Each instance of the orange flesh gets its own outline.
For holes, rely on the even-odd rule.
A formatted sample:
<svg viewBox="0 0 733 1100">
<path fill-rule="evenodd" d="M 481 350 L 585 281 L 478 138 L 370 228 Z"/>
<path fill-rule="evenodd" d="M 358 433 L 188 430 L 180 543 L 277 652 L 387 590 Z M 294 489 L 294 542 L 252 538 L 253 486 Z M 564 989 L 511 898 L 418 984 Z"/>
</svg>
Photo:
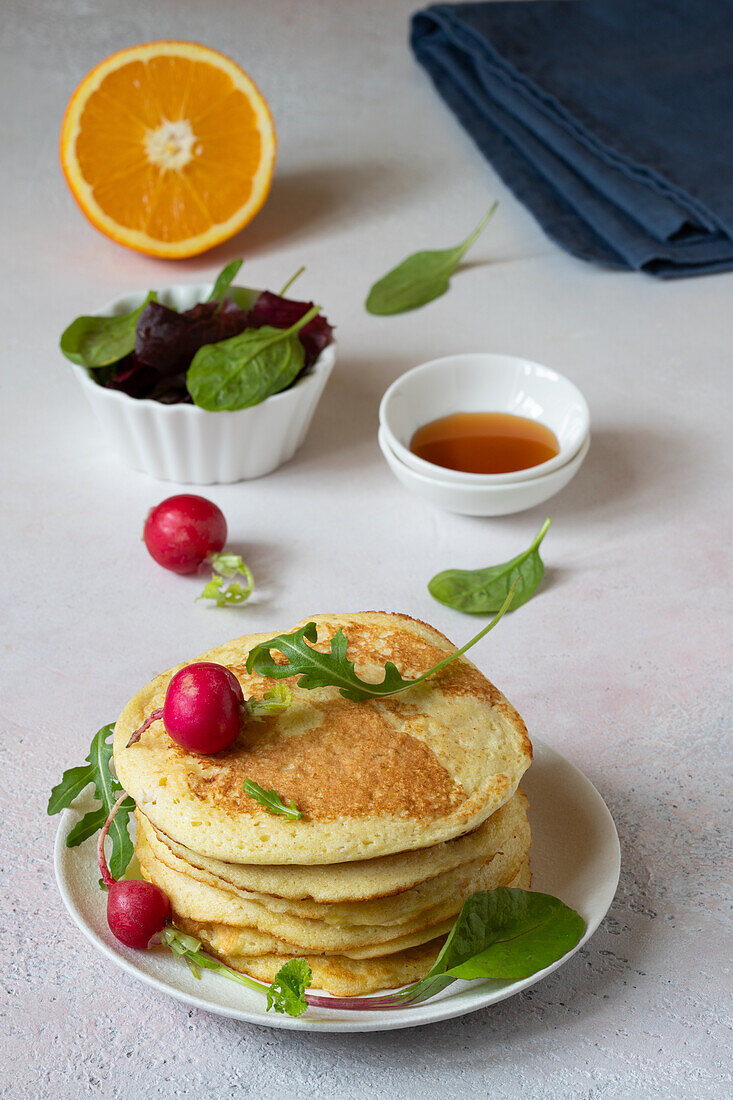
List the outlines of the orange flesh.
<svg viewBox="0 0 733 1100">
<path fill-rule="evenodd" d="M 75 197 L 95 225 L 123 243 L 157 254 L 186 255 L 210 247 L 238 230 L 256 212 L 269 191 L 275 148 L 274 132 L 266 105 L 248 77 L 227 59 L 194 44 L 159 43 L 159 47 L 182 47 L 186 54 L 150 56 L 151 46 L 122 51 L 123 56 L 143 52 L 145 58 L 103 62 L 107 69 L 100 81 L 94 69 L 72 96 L 62 132 L 62 164 Z M 194 251 L 178 248 L 168 253 L 165 246 L 177 246 L 190 241 Z M 209 57 L 224 62 L 229 71 L 219 68 Z"/>
</svg>

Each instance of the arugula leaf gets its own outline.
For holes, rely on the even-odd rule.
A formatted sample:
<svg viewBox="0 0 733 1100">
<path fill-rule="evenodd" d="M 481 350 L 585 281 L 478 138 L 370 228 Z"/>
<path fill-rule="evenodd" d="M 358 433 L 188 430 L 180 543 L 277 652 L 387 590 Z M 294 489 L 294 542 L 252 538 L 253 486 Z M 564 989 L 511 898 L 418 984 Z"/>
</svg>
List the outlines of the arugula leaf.
<svg viewBox="0 0 733 1100">
<path fill-rule="evenodd" d="M 234 605 L 247 601 L 254 588 L 254 580 L 252 572 L 239 555 L 229 554 L 219 554 L 210 559 L 209 564 L 214 571 L 221 575 L 215 576 L 207 583 L 198 599 L 215 599 L 217 607 Z M 244 585 L 238 582 L 231 584 L 224 588 L 223 578 L 231 578 L 237 575 L 241 575 L 245 577 Z"/>
<path fill-rule="evenodd" d="M 285 816 L 294 820 L 299 820 L 303 818 L 302 812 L 298 810 L 292 799 L 288 805 L 284 804 L 278 794 L 272 789 L 266 790 L 254 781 L 246 779 L 243 785 L 243 789 L 246 794 L 260 804 L 269 814 Z"/>
<path fill-rule="evenodd" d="M 389 315 L 403 312 L 417 308 L 440 296 L 448 290 L 450 278 L 465 254 L 481 233 L 492 216 L 498 204 L 495 202 L 474 231 L 459 245 L 450 249 L 435 251 L 420 251 L 409 256 L 373 285 L 366 300 L 366 311 L 378 315 Z"/>
<path fill-rule="evenodd" d="M 266 325 L 256 329 L 248 328 L 238 335 L 220 342 L 203 346 L 195 354 L 186 376 L 187 387 L 195 404 L 210 411 L 236 410 L 253 406 L 289 386 L 302 370 L 305 362 L 305 351 L 296 334 L 321 311 L 319 306 L 314 306 L 288 329 L 279 329 Z"/>
<path fill-rule="evenodd" d="M 259 721 L 263 717 L 280 712 L 289 708 L 292 703 L 292 693 L 286 685 L 277 684 L 266 692 L 261 700 L 251 698 L 245 702 L 245 710 L 250 720 Z"/>
<path fill-rule="evenodd" d="M 47 815 L 52 816 L 69 806 L 74 799 L 93 781 L 93 770 L 90 763 L 76 768 L 69 769 L 63 773 L 62 780 L 52 790 L 47 809 Z"/>
<path fill-rule="evenodd" d="M 220 300 L 230 285 L 237 274 L 243 263 L 242 259 L 238 259 L 233 261 L 223 268 L 215 281 L 211 292 L 207 301 Z"/>
<path fill-rule="evenodd" d="M 66 841 L 67 847 L 77 846 L 101 829 L 123 789 L 111 772 L 112 746 L 109 742 L 114 726 L 110 723 L 99 730 L 92 741 L 86 765 L 70 769 L 64 772 L 62 779 L 52 790 L 46 812 L 51 816 L 70 806 L 77 796 L 90 784 L 94 785 L 95 795 L 101 806 L 85 814 L 69 833 Z M 128 831 L 129 816 L 135 807 L 134 799 L 128 797 L 122 803 L 110 826 L 108 834 L 112 842 L 112 855 L 108 865 L 113 878 L 121 878 L 134 853 L 134 847 Z"/>
<path fill-rule="evenodd" d="M 246 666 L 248 672 L 275 679 L 299 676 L 298 687 L 309 689 L 330 686 L 337 687 L 343 697 L 356 702 L 393 695 L 419 684 L 463 655 L 498 623 L 509 606 L 518 582 L 515 582 L 498 614 L 485 627 L 460 649 L 414 679 L 404 679 L 392 661 L 387 661 L 384 667 L 384 679 L 379 683 L 370 683 L 359 678 L 355 671 L 354 662 L 347 659 L 348 639 L 340 627 L 330 642 L 330 653 L 321 653 L 306 643 L 317 641 L 317 624 L 311 622 L 289 634 L 282 634 L 257 645 L 248 654 Z M 288 664 L 277 664 L 270 654 L 273 649 L 288 657 Z"/>
<path fill-rule="evenodd" d="M 277 973 L 267 992 L 267 1011 L 274 1009 L 275 1013 L 287 1014 L 294 1017 L 301 1016 L 308 1006 L 304 991 L 312 984 L 312 972 L 306 960 L 301 958 L 294 958 L 285 963 Z"/>
<path fill-rule="evenodd" d="M 509 609 L 514 610 L 526 603 L 538 588 L 544 573 L 544 566 L 539 553 L 539 547 L 551 523 L 548 517 L 527 551 L 502 564 L 474 570 L 447 569 L 437 574 L 428 583 L 428 590 L 436 600 L 457 610 L 473 614 L 483 614 L 495 612 L 505 599 L 510 586 L 516 582 L 517 587 Z"/>
<path fill-rule="evenodd" d="M 88 812 L 84 816 L 70 831 L 67 838 L 67 847 L 73 847 L 77 846 L 90 837 L 96 834 L 104 825 L 107 818 L 107 813 L 103 806 L 97 810 Z"/>
<path fill-rule="evenodd" d="M 137 321 L 148 303 L 157 300 L 156 291 L 149 291 L 145 301 L 136 309 L 128 314 L 108 317 L 82 316 L 76 318 L 64 331 L 60 340 L 60 349 L 66 358 L 76 364 L 92 369 L 105 367 L 118 361 L 134 351 Z"/>
</svg>

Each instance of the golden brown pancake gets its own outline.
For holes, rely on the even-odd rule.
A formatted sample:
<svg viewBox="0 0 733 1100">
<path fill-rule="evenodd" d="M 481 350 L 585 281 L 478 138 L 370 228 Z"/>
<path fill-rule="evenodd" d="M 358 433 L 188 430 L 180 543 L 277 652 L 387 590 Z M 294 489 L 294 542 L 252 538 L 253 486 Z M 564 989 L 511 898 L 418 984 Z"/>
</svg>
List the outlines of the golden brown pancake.
<svg viewBox="0 0 733 1100">
<path fill-rule="evenodd" d="M 136 745 L 126 748 L 131 733 L 162 703 L 174 668 L 156 678 L 127 704 L 114 731 L 114 760 L 119 779 L 152 825 L 173 842 L 205 857 L 234 864 L 319 866 L 374 859 L 438 845 L 474 830 L 511 798 L 531 759 L 531 745 L 521 718 L 503 696 L 464 656 L 420 685 L 394 697 L 355 703 L 342 698 L 335 688 L 301 689 L 290 679 L 294 702 L 289 710 L 248 725 L 233 746 L 213 756 L 199 756 L 179 748 L 167 735 L 160 720 L 152 724 Z M 386 660 L 393 661 L 405 677 L 414 678 L 456 650 L 436 629 L 403 615 L 367 612 L 316 616 L 319 649 L 328 650 L 330 639 L 340 626 L 349 640 L 348 654 L 363 680 L 381 681 Z M 246 673 L 246 657 L 251 647 L 273 636 L 260 634 L 243 637 L 196 658 L 225 664 L 238 676 L 246 697 L 262 697 L 274 681 Z M 300 822 L 270 815 L 242 790 L 246 777 L 275 790 L 286 802 L 292 798 L 305 815 Z"/>
<path fill-rule="evenodd" d="M 445 941 L 445 934 L 423 944 L 379 957 L 355 959 L 340 955 L 309 955 L 291 957 L 305 957 L 313 973 L 312 989 L 326 991 L 332 995 L 342 997 L 363 995 L 381 990 L 394 989 L 423 978 L 433 965 Z M 263 954 L 251 957 L 219 954 L 222 961 L 233 968 L 263 982 L 272 982 L 280 968 L 288 959 L 278 954 Z M 531 884 L 530 864 L 526 861 L 512 880 L 503 884 L 513 888 L 529 889 Z M 196 934 L 195 926 L 184 923 L 181 930 Z"/>
<path fill-rule="evenodd" d="M 341 953 L 354 956 L 383 954 L 433 938 L 442 930 L 439 926 L 447 921 L 449 927 L 465 900 L 478 890 L 492 889 L 512 879 L 528 856 L 530 842 L 529 827 L 525 819 L 523 826 L 483 863 L 476 861 L 466 867 L 463 878 L 454 882 L 454 889 L 431 898 L 436 880 L 427 883 L 428 893 L 417 887 L 409 893 L 381 900 L 385 921 L 378 900 L 367 903 L 370 909 L 349 921 L 328 914 L 329 906 L 322 907 L 321 919 L 305 918 L 273 909 L 265 898 L 255 903 L 227 890 L 204 884 L 186 874 L 186 864 L 168 852 L 163 854 L 166 862 L 156 857 L 149 842 L 151 830 L 143 825 L 135 845 L 142 872 L 168 894 L 175 918 L 196 921 L 200 930 L 195 933 L 219 952 L 248 955 L 267 952 L 289 954 L 294 952 Z M 395 911 L 395 901 L 402 903 L 402 910 Z M 362 923 L 370 915 L 373 923 Z M 413 906 L 406 905 L 412 894 Z"/>
<path fill-rule="evenodd" d="M 209 860 L 167 840 L 137 811 L 138 825 L 142 837 L 157 859 L 206 885 L 228 891 L 244 900 L 266 905 L 272 911 L 300 917 L 349 924 L 397 923 L 456 893 L 477 869 L 492 859 L 500 851 L 506 854 L 508 845 L 516 846 L 528 839 L 527 800 L 520 789 L 503 807 L 464 840 L 472 843 L 462 849 L 468 858 L 452 866 L 457 853 L 450 852 L 451 864 L 441 874 L 439 857 L 446 858 L 445 847 L 461 845 L 459 840 L 409 853 L 400 864 L 400 855 L 376 860 L 315 867 L 269 867 L 236 865 Z M 358 893 L 364 883 L 368 883 L 369 900 L 315 901 L 311 898 L 283 897 L 279 891 L 296 872 L 300 874 L 301 884 L 316 880 L 318 886 L 327 885 L 331 894 L 345 899 L 352 888 Z M 254 882 L 261 886 L 268 882 L 279 890 L 276 894 L 246 888 Z"/>
</svg>

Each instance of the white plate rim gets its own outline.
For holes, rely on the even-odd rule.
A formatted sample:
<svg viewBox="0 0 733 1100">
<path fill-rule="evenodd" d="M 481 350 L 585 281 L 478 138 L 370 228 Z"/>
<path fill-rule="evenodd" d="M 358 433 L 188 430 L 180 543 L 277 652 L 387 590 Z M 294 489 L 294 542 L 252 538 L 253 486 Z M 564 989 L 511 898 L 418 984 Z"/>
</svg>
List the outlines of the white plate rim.
<svg viewBox="0 0 733 1100">
<path fill-rule="evenodd" d="M 611 858 L 611 868 L 604 882 L 604 899 L 587 924 L 585 934 L 573 949 L 551 965 L 525 979 L 487 990 L 488 982 L 457 982 L 436 998 L 414 1006 L 372 1012 L 345 1010 L 336 1018 L 337 1009 L 319 1010 L 334 1013 L 334 1019 L 308 1019 L 308 1014 L 294 1017 L 265 1012 L 264 1001 L 261 1011 L 235 1010 L 213 999 L 189 994 L 170 985 L 145 970 L 123 951 L 105 942 L 88 922 L 72 896 L 64 866 L 69 850 L 65 845 L 66 836 L 79 817 L 79 811 L 67 809 L 63 812 L 56 834 L 54 849 L 54 867 L 57 884 L 66 909 L 87 939 L 104 955 L 123 970 L 150 986 L 187 1005 L 243 1022 L 289 1030 L 340 1033 L 355 1033 L 404 1029 L 458 1017 L 502 1001 L 532 986 L 569 961 L 590 939 L 607 913 L 615 895 L 620 875 L 620 846 L 614 821 L 605 801 L 590 780 L 565 757 L 540 739 L 534 738 L 535 760 L 538 754 L 567 768 L 582 785 L 606 831 L 604 842 L 609 847 L 605 858 Z M 96 845 L 88 844 L 89 859 L 96 864 Z M 226 979 L 204 973 L 204 978 L 222 981 Z M 178 966 L 183 965 L 171 957 L 171 962 Z"/>
</svg>

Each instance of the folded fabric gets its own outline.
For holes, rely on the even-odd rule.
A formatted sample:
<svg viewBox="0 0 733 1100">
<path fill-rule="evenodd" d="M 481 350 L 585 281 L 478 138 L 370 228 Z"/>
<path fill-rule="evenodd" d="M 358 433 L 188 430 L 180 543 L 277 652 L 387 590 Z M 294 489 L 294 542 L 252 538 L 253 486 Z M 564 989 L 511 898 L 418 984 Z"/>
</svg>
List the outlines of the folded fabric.
<svg viewBox="0 0 733 1100">
<path fill-rule="evenodd" d="M 413 16 L 410 40 L 416 56 L 451 109 L 518 198 L 530 209 L 549 237 L 576 256 L 615 267 L 642 270 L 665 278 L 733 269 L 733 0 L 533 0 L 521 3 L 481 3 L 433 6 Z"/>
</svg>

